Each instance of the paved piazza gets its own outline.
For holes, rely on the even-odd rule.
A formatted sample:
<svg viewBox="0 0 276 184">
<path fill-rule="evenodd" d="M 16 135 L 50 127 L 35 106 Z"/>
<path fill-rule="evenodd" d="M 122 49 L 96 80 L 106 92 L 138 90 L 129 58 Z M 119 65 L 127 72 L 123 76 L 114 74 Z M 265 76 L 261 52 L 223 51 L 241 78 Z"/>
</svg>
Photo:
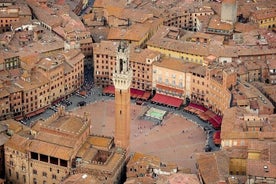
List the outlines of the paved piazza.
<svg viewBox="0 0 276 184">
<path fill-rule="evenodd" d="M 140 152 L 153 155 L 160 157 L 161 161 L 176 163 L 180 169 L 184 169 L 191 168 L 192 173 L 196 172 L 195 163 L 195 158 L 194 154 L 197 152 L 203 152 L 206 140 L 206 135 L 200 126 L 192 122 L 186 120 L 186 118 L 176 114 L 168 113 L 163 120 L 163 125 L 156 125 L 152 122 L 147 120 L 141 119 L 141 116 L 147 111 L 149 107 L 132 104 L 131 107 L 131 129 L 130 152 Z M 89 112 L 92 118 L 93 134 L 110 136 L 114 136 L 114 127 L 115 123 L 114 114 L 114 100 L 110 100 L 106 101 L 100 101 L 89 104 L 85 106 L 70 111 L 81 115 L 85 112 Z"/>
</svg>

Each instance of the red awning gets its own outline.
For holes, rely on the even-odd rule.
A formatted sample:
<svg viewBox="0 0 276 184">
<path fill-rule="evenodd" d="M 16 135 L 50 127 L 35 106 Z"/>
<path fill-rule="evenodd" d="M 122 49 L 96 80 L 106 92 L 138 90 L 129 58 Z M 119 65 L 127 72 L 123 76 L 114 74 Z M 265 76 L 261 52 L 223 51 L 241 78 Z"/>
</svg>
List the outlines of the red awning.
<svg viewBox="0 0 276 184">
<path fill-rule="evenodd" d="M 44 108 L 39 109 L 35 111 L 31 112 L 27 114 L 26 113 L 26 117 L 31 117 L 39 114 L 44 112 L 46 110 L 45 106 Z"/>
<path fill-rule="evenodd" d="M 115 87 L 113 86 L 108 86 L 104 88 L 103 91 L 104 94 L 115 94 Z"/>
<path fill-rule="evenodd" d="M 203 112 L 206 112 L 208 109 L 205 107 L 204 106 L 193 103 L 190 103 L 189 106 Z"/>
<path fill-rule="evenodd" d="M 221 138 L 220 137 L 221 131 L 216 131 L 213 135 L 213 140 L 215 144 L 221 144 Z"/>
<path fill-rule="evenodd" d="M 151 93 L 149 91 L 147 91 L 145 92 L 144 93 L 142 96 L 142 97 L 139 98 L 143 100 L 148 100 L 150 97 Z"/>
<path fill-rule="evenodd" d="M 87 92 L 84 90 L 83 90 L 79 92 L 80 95 L 85 96 L 87 95 Z"/>
<path fill-rule="evenodd" d="M 214 116 L 213 118 L 217 123 L 221 124 L 222 122 L 222 117 L 218 115 Z"/>
<path fill-rule="evenodd" d="M 162 104 L 171 106 L 176 107 L 180 107 L 183 102 L 183 100 L 178 98 L 165 95 L 161 94 L 155 94 L 155 96 L 150 100 L 153 102 L 159 103 Z"/>
<path fill-rule="evenodd" d="M 141 98 L 145 92 L 141 90 L 131 88 L 130 90 L 130 94 L 132 98 Z"/>
<path fill-rule="evenodd" d="M 220 137 L 221 131 L 216 131 L 213 136 L 215 140 L 216 139 L 220 139 Z"/>
<path fill-rule="evenodd" d="M 219 122 L 215 119 L 213 118 L 211 118 L 207 120 L 212 124 L 212 126 L 216 129 L 222 128 L 221 127 L 221 122 Z"/>
</svg>

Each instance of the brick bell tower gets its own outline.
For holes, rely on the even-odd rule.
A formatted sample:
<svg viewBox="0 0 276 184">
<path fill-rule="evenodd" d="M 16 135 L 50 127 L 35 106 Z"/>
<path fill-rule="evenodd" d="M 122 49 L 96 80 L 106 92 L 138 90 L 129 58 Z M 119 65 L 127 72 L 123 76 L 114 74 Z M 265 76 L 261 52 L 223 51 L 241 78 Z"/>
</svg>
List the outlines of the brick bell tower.
<svg viewBox="0 0 276 184">
<path fill-rule="evenodd" d="M 121 41 L 117 49 L 116 58 L 116 64 L 115 69 L 113 72 L 113 81 L 115 88 L 115 145 L 124 149 L 128 150 L 129 145 L 130 131 L 130 87 L 132 80 L 133 72 L 129 65 L 129 47 L 127 42 Z"/>
</svg>

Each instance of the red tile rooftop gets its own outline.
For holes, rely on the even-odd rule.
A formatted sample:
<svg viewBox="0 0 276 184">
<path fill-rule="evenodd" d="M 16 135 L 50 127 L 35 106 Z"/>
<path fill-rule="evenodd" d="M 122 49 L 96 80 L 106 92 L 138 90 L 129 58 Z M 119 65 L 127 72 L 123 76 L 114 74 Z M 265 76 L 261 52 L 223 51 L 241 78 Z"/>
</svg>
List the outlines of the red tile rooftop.
<svg viewBox="0 0 276 184">
<path fill-rule="evenodd" d="M 264 10 L 259 10 L 252 13 L 254 14 L 251 16 L 257 20 L 262 20 L 266 19 L 275 18 L 276 16 L 276 8 L 272 9 Z"/>
<path fill-rule="evenodd" d="M 238 1 L 236 0 L 222 0 L 223 5 L 224 3 L 227 4 L 225 3 L 230 4 L 234 4 Z"/>
<path fill-rule="evenodd" d="M 247 172 L 245 172 L 249 175 L 259 177 L 266 177 L 275 178 L 276 174 L 276 165 L 270 163 L 270 162 L 259 160 L 248 160 L 247 163 Z"/>
<path fill-rule="evenodd" d="M 233 30 L 233 25 L 232 25 L 228 23 L 222 22 L 220 21 L 220 17 L 216 16 L 213 16 L 210 21 L 208 27 L 208 28 L 213 29 L 224 30 L 229 31 Z"/>
<path fill-rule="evenodd" d="M 169 176 L 169 184 L 200 184 L 200 182 L 197 176 L 198 175 L 191 174 L 187 174 L 177 173 L 175 174 L 171 174 L 173 175 Z"/>
</svg>

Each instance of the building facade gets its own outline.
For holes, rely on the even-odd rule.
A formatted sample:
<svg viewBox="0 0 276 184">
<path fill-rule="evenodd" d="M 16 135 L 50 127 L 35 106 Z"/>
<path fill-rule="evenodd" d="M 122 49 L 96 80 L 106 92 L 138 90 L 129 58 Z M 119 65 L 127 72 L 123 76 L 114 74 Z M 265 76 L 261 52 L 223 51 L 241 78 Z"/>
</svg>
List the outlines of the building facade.
<svg viewBox="0 0 276 184">
<path fill-rule="evenodd" d="M 35 63 L 23 63 L 23 65 L 30 65 L 30 68 L 22 68 L 21 64 L 22 60 L 18 57 L 10 56 L 11 59 L 6 58 L 4 64 L 7 67 L 1 71 L 6 74 L 6 78 L 2 83 L 0 88 L 2 89 L 1 98 L 2 104 L 0 115 L 3 120 L 9 117 L 13 117 L 20 119 L 36 115 L 43 112 L 50 105 L 72 93 L 81 87 L 84 81 L 84 56 L 79 49 L 72 49 L 65 51 L 47 57 L 43 57 L 39 60 L 34 59 L 37 64 L 36 68 L 31 66 Z"/>
<path fill-rule="evenodd" d="M 16 22 L 19 21 L 20 16 L 19 13 L 19 8 L 3 7 L 1 7 L 1 11 L 0 26 L 0 31 L 1 33 L 6 32 L 11 30 L 11 26 L 12 22 Z"/>
<path fill-rule="evenodd" d="M 32 129 L 23 129 L 19 134 L 15 134 L 9 139 L 5 145 L 5 168 L 7 181 L 14 183 L 59 183 L 63 180 L 70 174 L 72 167 L 72 163 L 79 148 L 90 134 L 90 120 L 85 114 L 83 117 L 79 117 L 66 113 L 64 109 L 60 108 L 57 113 L 50 117 L 50 118 L 36 124 Z"/>
<path fill-rule="evenodd" d="M 159 60 L 161 56 L 159 52 L 153 51 L 146 49 L 134 48 L 130 45 L 129 64 L 133 71 L 133 79 L 131 82 L 131 88 L 143 90 L 152 90 L 152 66 L 154 62 Z M 113 85 L 112 77 L 116 62 L 116 49 L 118 46 L 118 42 L 104 41 L 100 42 L 102 43 L 95 43 L 93 48 L 94 68 L 94 80 L 95 84 L 104 87 L 111 85 Z"/>
<path fill-rule="evenodd" d="M 257 24 L 258 24 L 259 28 L 261 28 L 272 29 L 276 27 L 276 14 L 275 9 L 271 8 L 272 9 L 263 9 L 255 11 L 251 17 L 250 16 L 251 21 Z"/>
</svg>

